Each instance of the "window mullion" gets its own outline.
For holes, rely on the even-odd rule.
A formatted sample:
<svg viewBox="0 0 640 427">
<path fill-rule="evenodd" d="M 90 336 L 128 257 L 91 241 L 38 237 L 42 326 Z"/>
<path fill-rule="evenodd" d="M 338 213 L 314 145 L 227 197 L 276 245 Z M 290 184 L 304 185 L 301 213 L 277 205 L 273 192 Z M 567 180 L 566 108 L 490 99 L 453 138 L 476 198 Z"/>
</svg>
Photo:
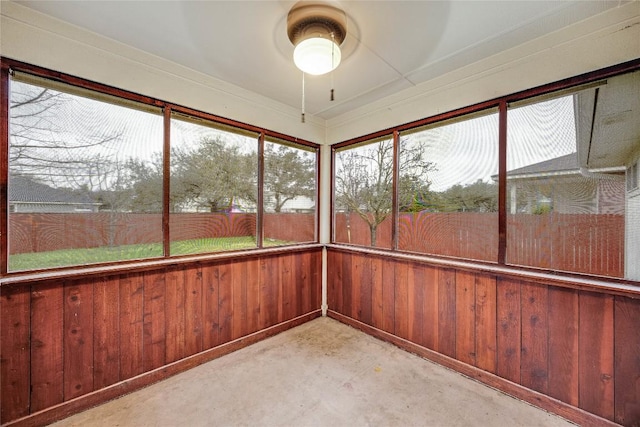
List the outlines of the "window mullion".
<svg viewBox="0 0 640 427">
<path fill-rule="evenodd" d="M 498 182 L 498 264 L 505 264 L 506 260 L 507 230 L 507 214 L 506 210 L 507 176 L 507 102 L 503 100 L 499 105 L 499 137 Z"/>
<path fill-rule="evenodd" d="M 263 220 L 264 216 L 264 148 L 265 138 L 264 132 L 261 132 L 258 139 L 258 156 L 257 193 L 256 232 L 256 243 L 258 248 L 263 248 L 264 230 L 264 224 Z"/>
<path fill-rule="evenodd" d="M 164 128 L 163 159 L 163 176 L 162 183 L 163 187 L 162 194 L 162 222 L 163 244 L 163 256 L 167 257 L 171 255 L 170 250 L 170 178 L 171 174 L 170 170 L 171 158 L 170 154 L 171 150 L 171 121 L 172 111 L 170 106 L 164 107 L 164 120 L 163 124 Z"/>
<path fill-rule="evenodd" d="M 8 269 L 8 259 L 9 253 L 7 232 L 8 230 L 8 182 L 9 132 L 9 67 L 3 65 L 0 74 L 0 150 L 2 154 L 2 159 L 7 159 L 0 162 L 0 247 L 3 252 L 0 257 L 0 275 L 6 274 Z"/>
<path fill-rule="evenodd" d="M 395 130 L 393 133 L 393 166 L 392 189 L 392 220 L 391 224 L 392 250 L 398 250 L 398 220 L 399 216 L 398 211 L 398 193 L 399 171 L 399 131 Z"/>
</svg>

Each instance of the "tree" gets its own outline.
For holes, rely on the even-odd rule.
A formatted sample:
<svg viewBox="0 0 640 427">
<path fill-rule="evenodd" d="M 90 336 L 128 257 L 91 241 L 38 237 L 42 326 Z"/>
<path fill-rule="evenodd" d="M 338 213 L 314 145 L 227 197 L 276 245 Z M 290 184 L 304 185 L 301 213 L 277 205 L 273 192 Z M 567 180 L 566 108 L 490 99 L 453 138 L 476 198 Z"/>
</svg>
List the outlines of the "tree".
<svg viewBox="0 0 640 427">
<path fill-rule="evenodd" d="M 392 208 L 393 174 L 393 140 L 387 139 L 379 142 L 360 147 L 345 150 L 336 154 L 336 162 L 335 187 L 337 208 L 350 212 L 354 212 L 369 225 L 371 247 L 377 244 L 377 227 L 391 214 Z M 410 206 L 419 194 L 427 191 L 429 186 L 428 172 L 434 170 L 434 165 L 424 159 L 424 148 L 417 145 L 407 146 L 400 153 L 399 177 L 399 205 Z"/>
<path fill-rule="evenodd" d="M 497 184 L 484 182 L 479 178 L 475 183 L 464 186 L 459 184 L 454 185 L 446 190 L 435 195 L 433 204 L 436 210 L 442 212 L 497 212 L 498 204 L 498 199 Z"/>
<path fill-rule="evenodd" d="M 97 147 L 105 148 L 121 138 L 124 129 L 115 127 L 89 126 L 76 120 L 74 112 L 81 111 L 85 119 L 90 112 L 81 105 L 73 105 L 80 103 L 82 99 L 54 90 L 17 81 L 12 81 L 10 103 L 10 130 L 9 161 L 10 173 L 29 176 L 33 179 L 50 183 L 56 187 L 88 188 L 92 190 L 97 189 L 89 185 L 91 180 L 95 181 L 93 174 L 97 168 L 104 172 L 113 162 L 113 155 L 117 154 L 116 149 L 108 156 L 105 149 L 98 153 Z"/>
<path fill-rule="evenodd" d="M 131 211 L 153 213 L 162 212 L 163 194 L 163 158 L 161 153 L 156 153 L 152 156 L 150 161 L 134 158 L 129 158 L 124 165 L 128 183 L 128 202 Z"/>
<path fill-rule="evenodd" d="M 118 228 L 123 216 L 131 212 L 162 212 L 162 181 L 160 177 L 157 191 L 148 194 L 144 200 L 139 197 L 146 194 L 140 189 L 134 189 L 133 184 L 140 185 L 145 181 L 141 175 L 147 166 L 144 159 L 129 156 L 122 147 L 135 145 L 137 132 L 146 128 L 147 122 L 142 123 L 138 120 L 142 111 L 132 118 L 132 110 L 124 107 L 73 94 L 14 79 L 11 84 L 10 115 L 9 170 L 11 176 L 23 175 L 34 181 L 49 185 L 55 188 L 65 188 L 72 194 L 87 196 L 100 204 L 100 210 L 108 215 L 106 246 L 116 245 Z M 86 229 L 87 233 L 101 234 L 100 230 Z"/>
<path fill-rule="evenodd" d="M 255 204 L 257 200 L 257 156 L 255 152 L 244 153 L 238 145 L 230 144 L 218 137 L 214 138 L 205 137 L 195 147 L 177 148 L 173 149 L 171 159 L 173 164 L 171 185 L 172 203 L 177 208 L 181 205 L 195 204 L 212 212 L 230 211 L 239 201 Z"/>
<path fill-rule="evenodd" d="M 304 156 L 307 152 L 282 145 L 269 143 L 265 145 L 264 164 L 264 180 L 265 198 L 269 196 L 274 212 L 279 213 L 286 202 L 301 196 L 310 198 L 314 198 L 316 189 L 315 180 L 315 161 L 312 155 Z"/>
</svg>

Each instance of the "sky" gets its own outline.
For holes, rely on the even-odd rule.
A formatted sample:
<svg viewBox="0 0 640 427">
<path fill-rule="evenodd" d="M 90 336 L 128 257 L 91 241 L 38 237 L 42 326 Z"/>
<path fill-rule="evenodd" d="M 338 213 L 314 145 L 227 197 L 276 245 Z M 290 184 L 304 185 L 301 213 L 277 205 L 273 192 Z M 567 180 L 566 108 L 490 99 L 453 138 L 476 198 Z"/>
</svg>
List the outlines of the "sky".
<svg viewBox="0 0 640 427">
<path fill-rule="evenodd" d="M 163 117 L 160 110 L 154 112 L 144 111 L 72 94 L 64 94 L 64 100 L 46 111 L 46 122 L 38 121 L 38 127 L 49 127 L 56 135 L 50 137 L 61 139 L 70 147 L 87 145 L 87 141 L 98 141 L 105 137 L 117 136 L 112 141 L 89 148 L 79 148 L 69 151 L 83 150 L 106 155 L 122 161 L 130 157 L 142 160 L 151 160 L 153 155 L 163 151 Z M 422 130 L 401 134 L 401 149 L 418 146 L 423 150 L 425 159 L 434 164 L 435 169 L 428 173 L 432 191 L 442 191 L 456 184 L 467 185 L 477 181 L 491 182 L 491 176 L 498 173 L 498 113 L 487 115 L 436 126 Z M 576 151 L 575 128 L 572 96 L 566 96 L 508 110 L 508 170 L 514 169 Z M 175 146 L 191 145 L 203 138 L 221 136 L 231 143 L 255 152 L 257 137 L 235 134 L 196 123 L 173 119 L 171 139 Z M 39 89 L 26 83 L 13 81 L 11 89 L 17 95 Z"/>
</svg>

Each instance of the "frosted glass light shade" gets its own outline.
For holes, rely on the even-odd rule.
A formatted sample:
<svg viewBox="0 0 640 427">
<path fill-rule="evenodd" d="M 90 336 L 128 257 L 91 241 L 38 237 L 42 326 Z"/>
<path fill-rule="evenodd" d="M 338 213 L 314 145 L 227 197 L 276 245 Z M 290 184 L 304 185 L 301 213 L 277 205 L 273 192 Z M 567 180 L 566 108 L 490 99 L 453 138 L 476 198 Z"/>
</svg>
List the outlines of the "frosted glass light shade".
<svg viewBox="0 0 640 427">
<path fill-rule="evenodd" d="M 329 72 L 333 70 L 340 64 L 341 58 L 341 54 L 339 46 L 330 39 L 319 37 L 312 37 L 304 40 L 297 44 L 294 50 L 294 63 L 299 69 L 308 74 L 315 75 L 321 75 Z"/>
</svg>

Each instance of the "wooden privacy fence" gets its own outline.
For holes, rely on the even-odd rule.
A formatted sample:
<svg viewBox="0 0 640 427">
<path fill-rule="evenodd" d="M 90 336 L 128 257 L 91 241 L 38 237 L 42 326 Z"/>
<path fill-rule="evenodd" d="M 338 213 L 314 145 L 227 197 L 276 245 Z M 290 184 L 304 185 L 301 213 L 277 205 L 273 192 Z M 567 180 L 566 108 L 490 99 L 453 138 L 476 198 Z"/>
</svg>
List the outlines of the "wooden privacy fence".
<svg viewBox="0 0 640 427">
<path fill-rule="evenodd" d="M 511 264 L 533 266 L 554 270 L 578 272 L 615 277 L 624 277 L 625 220 L 623 215 L 607 214 L 559 214 L 554 213 L 545 215 L 534 215 L 518 214 L 509 216 L 508 228 L 507 261 Z"/>
<path fill-rule="evenodd" d="M 371 246 L 369 225 L 356 214 L 350 214 L 340 213 L 335 215 L 334 220 L 334 233 L 335 241 L 339 243 L 345 243 L 363 246 Z M 392 247 L 391 242 L 391 223 L 390 216 L 377 226 L 377 237 L 375 247 L 388 249 Z"/>
<path fill-rule="evenodd" d="M 315 214 L 287 213 L 266 213 L 264 216 L 264 235 L 265 239 L 273 239 L 290 242 L 314 242 L 316 239 L 316 227 Z"/>
<path fill-rule="evenodd" d="M 162 214 L 122 213 L 12 213 L 9 217 L 9 254 L 41 252 L 75 248 L 89 248 L 162 242 Z M 181 213 L 170 215 L 170 237 L 172 241 L 219 237 L 256 236 L 256 213 Z M 306 242 L 315 240 L 315 216 L 311 214 L 271 213 L 264 216 L 264 237 L 277 240 Z"/>
<path fill-rule="evenodd" d="M 106 213 L 11 213 L 9 217 L 9 253 L 13 254 L 49 251 L 74 248 L 90 248 L 106 246 L 114 246 L 138 243 L 153 243 L 162 241 L 161 214 L 128 214 Z"/>
<path fill-rule="evenodd" d="M 517 214 L 508 216 L 507 262 L 511 264 L 616 277 L 624 277 L 624 215 L 568 214 L 552 214 L 542 215 Z M 87 248 L 158 242 L 162 241 L 161 214 L 103 213 L 12 213 L 10 217 L 9 249 L 11 254 L 49 251 L 73 248 Z M 398 223 L 398 250 L 471 259 L 493 262 L 497 261 L 498 235 L 498 217 L 496 213 L 422 213 L 400 215 Z M 171 240 L 176 241 L 202 238 L 252 236 L 256 234 L 256 215 L 247 213 L 187 213 L 170 215 Z M 315 240 L 315 218 L 314 214 L 270 213 L 264 215 L 264 238 L 307 243 Z M 357 215 L 337 214 L 335 220 L 335 242 L 370 246 L 370 227 Z M 387 218 L 377 229 L 377 248 L 391 248 L 391 221 Z"/>
<path fill-rule="evenodd" d="M 507 232 L 507 263 L 548 269 L 618 277 L 624 277 L 624 216 L 609 214 L 562 214 L 552 213 L 544 215 L 516 214 L 508 215 Z M 471 259 L 493 262 L 497 261 L 498 241 L 498 213 L 436 213 L 422 212 L 410 214 L 401 214 L 398 220 L 398 250 Z M 335 242 L 370 246 L 370 233 L 368 224 L 357 215 L 337 214 L 335 220 Z M 389 218 L 378 226 L 376 247 L 391 248 L 391 222 Z"/>
<path fill-rule="evenodd" d="M 496 261 L 498 249 L 498 213 L 457 213 L 424 213 L 406 214 L 400 216 L 398 230 L 399 234 L 398 245 L 399 249 L 413 252 L 426 253 L 488 261 Z"/>
</svg>

